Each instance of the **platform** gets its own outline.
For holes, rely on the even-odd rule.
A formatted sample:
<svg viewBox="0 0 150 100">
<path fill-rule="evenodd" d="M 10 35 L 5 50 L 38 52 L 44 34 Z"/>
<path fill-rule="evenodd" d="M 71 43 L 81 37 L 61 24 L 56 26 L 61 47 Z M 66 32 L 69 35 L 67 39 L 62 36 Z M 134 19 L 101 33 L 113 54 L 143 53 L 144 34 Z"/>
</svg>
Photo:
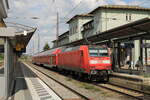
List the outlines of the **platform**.
<svg viewBox="0 0 150 100">
<path fill-rule="evenodd" d="M 4 74 L 4 67 L 0 67 L 0 76 Z"/>
<path fill-rule="evenodd" d="M 112 84 L 127 88 L 136 90 L 145 92 L 150 93 L 150 77 L 145 77 L 137 75 L 133 75 L 121 73 L 112 73 L 110 77 L 110 81 L 108 81 Z"/>
<path fill-rule="evenodd" d="M 129 68 L 128 66 L 124 66 L 122 67 L 117 69 L 117 72 L 121 73 L 132 74 L 136 75 L 140 75 L 141 73 L 140 69 L 136 69 L 138 68 L 136 67 Z M 150 66 L 146 65 L 148 66 L 145 65 L 143 68 L 143 72 L 145 72 L 145 74 L 149 74 L 150 72 Z"/>
<path fill-rule="evenodd" d="M 15 100 L 32 100 L 32 96 L 30 94 L 29 88 L 28 88 L 26 83 L 25 78 L 22 71 L 21 64 L 19 63 L 18 62 L 15 70 L 15 78 L 16 76 L 15 80 L 14 89 L 12 93 L 12 99 Z"/>
<path fill-rule="evenodd" d="M 0 87 L 1 85 L 4 86 L 5 82 L 4 81 L 4 67 L 2 66 L 0 66 Z M 2 96 L 3 98 L 4 93 L 0 93 L 0 100 L 1 100 Z M 2 90 L 0 91 L 4 91 L 3 87 Z"/>
<path fill-rule="evenodd" d="M 43 82 L 29 69 L 22 64 L 23 63 L 18 62 L 16 67 L 15 70 L 15 83 L 14 88 L 12 92 L 12 96 L 8 99 L 13 100 L 61 100 L 59 96 L 58 96 Z"/>
</svg>

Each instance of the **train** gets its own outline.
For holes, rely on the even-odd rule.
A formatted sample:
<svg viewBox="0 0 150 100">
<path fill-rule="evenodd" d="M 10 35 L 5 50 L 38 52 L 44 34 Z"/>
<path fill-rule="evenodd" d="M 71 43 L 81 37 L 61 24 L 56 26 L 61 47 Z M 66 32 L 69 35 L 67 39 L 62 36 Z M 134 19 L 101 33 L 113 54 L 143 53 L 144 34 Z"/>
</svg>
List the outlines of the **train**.
<svg viewBox="0 0 150 100">
<path fill-rule="evenodd" d="M 108 81 L 109 79 L 109 74 L 110 74 L 112 70 L 111 66 L 112 66 L 111 58 L 110 57 L 110 53 L 108 47 L 104 46 L 90 45 L 80 45 L 82 46 L 68 47 L 61 47 L 57 48 L 35 54 L 32 58 L 32 63 L 35 64 L 42 65 L 48 67 L 52 67 L 62 72 L 70 73 L 74 75 L 75 76 L 82 78 L 86 78 L 93 81 L 100 81 L 98 80 Z"/>
</svg>

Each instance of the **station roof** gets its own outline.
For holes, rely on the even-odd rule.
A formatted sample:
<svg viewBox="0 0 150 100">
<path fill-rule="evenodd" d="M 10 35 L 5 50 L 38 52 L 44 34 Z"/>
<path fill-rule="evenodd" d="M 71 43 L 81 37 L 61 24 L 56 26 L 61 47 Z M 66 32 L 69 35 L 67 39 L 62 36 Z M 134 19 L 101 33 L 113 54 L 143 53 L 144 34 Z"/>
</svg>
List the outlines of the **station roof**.
<svg viewBox="0 0 150 100">
<path fill-rule="evenodd" d="M 67 31 L 58 36 L 58 41 L 67 37 L 69 38 L 68 35 L 69 35 L 69 31 Z M 51 42 L 55 43 L 57 40 L 56 38 L 55 40 L 51 41 Z"/>
<path fill-rule="evenodd" d="M 100 6 L 95 9 L 88 14 L 92 14 L 96 11 L 100 9 L 115 9 L 118 10 L 116 9 L 129 10 L 133 10 L 146 11 L 150 11 L 150 8 L 147 8 L 134 5 L 130 6 L 131 5 L 102 5 L 104 6 Z"/>
<path fill-rule="evenodd" d="M 93 17 L 93 15 L 91 14 L 79 14 L 74 16 L 69 20 L 66 22 L 69 23 L 73 20 L 80 17 Z"/>
<path fill-rule="evenodd" d="M 4 45 L 4 38 L 9 38 L 12 45 L 14 49 L 18 52 L 25 52 L 26 47 L 35 31 L 36 31 L 36 28 L 28 27 L 23 26 L 22 29 L 18 29 L 18 27 L 1 27 L 0 30 L 0 44 L 3 45 Z"/>
<path fill-rule="evenodd" d="M 69 33 L 69 31 L 67 31 L 58 36 L 60 37 L 66 35 L 70 34 Z"/>
<path fill-rule="evenodd" d="M 51 42 L 55 43 L 57 40 L 56 38 L 55 40 L 51 41 Z"/>
<path fill-rule="evenodd" d="M 69 31 L 68 31 L 64 33 L 58 36 L 60 37 L 58 39 L 60 40 L 68 37 L 69 39 Z"/>
<path fill-rule="evenodd" d="M 26 47 L 30 40 L 32 36 L 36 30 L 36 28 L 32 28 L 34 29 L 26 30 L 27 34 L 28 35 L 24 35 L 24 32 L 20 32 L 19 34 L 17 33 L 12 39 L 11 37 L 13 44 L 15 45 L 17 43 L 25 45 L 23 46 Z M 13 42 L 13 41 L 14 41 L 15 42 Z"/>
<path fill-rule="evenodd" d="M 124 25 L 108 30 L 92 36 L 87 38 L 87 40 L 93 43 L 102 42 L 104 41 L 115 40 L 128 38 L 137 37 L 143 38 L 140 36 L 145 35 L 150 35 L 150 18 L 143 18 L 145 19 L 138 20 Z M 82 39 L 68 44 L 66 45 L 78 45 L 86 43 L 85 39 Z"/>
</svg>

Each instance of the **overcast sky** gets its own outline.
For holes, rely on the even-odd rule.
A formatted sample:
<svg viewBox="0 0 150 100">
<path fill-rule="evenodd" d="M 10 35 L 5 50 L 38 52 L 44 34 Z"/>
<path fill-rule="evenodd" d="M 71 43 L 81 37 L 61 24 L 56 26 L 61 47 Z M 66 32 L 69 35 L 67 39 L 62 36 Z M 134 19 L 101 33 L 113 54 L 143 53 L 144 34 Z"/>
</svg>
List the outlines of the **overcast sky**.
<svg viewBox="0 0 150 100">
<path fill-rule="evenodd" d="M 101 5 L 113 4 L 120 5 L 139 5 L 145 7 L 149 7 L 150 5 L 150 0 L 9 0 L 10 9 L 8 13 L 8 18 L 5 20 L 8 22 L 15 22 L 31 26 L 37 27 L 38 29 L 30 41 L 27 48 L 27 53 L 33 53 L 37 52 L 38 43 L 37 36 L 38 32 L 40 35 L 40 52 L 47 41 L 52 47 L 52 45 L 51 41 L 55 39 L 56 39 L 56 12 L 59 12 L 60 16 L 60 34 L 68 30 L 68 26 L 65 22 L 70 18 L 75 15 L 77 14 L 86 13 Z M 37 17 L 40 19 L 31 19 L 31 17 Z M 73 10 L 71 9 L 76 8 Z M 34 51 L 33 49 L 34 46 Z"/>
</svg>

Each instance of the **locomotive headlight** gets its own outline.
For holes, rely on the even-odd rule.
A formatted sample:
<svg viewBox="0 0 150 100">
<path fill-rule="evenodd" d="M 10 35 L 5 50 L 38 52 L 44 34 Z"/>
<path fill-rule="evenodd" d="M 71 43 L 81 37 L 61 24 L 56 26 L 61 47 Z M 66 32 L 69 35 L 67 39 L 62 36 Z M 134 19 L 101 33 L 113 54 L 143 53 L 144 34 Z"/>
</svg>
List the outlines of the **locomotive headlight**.
<svg viewBox="0 0 150 100">
<path fill-rule="evenodd" d="M 108 64 L 110 64 L 110 60 L 103 60 L 103 63 Z"/>
<path fill-rule="evenodd" d="M 95 70 L 91 70 L 91 74 L 97 74 L 97 71 Z"/>
<path fill-rule="evenodd" d="M 90 60 L 90 64 L 97 64 L 99 62 L 96 60 Z"/>
</svg>

